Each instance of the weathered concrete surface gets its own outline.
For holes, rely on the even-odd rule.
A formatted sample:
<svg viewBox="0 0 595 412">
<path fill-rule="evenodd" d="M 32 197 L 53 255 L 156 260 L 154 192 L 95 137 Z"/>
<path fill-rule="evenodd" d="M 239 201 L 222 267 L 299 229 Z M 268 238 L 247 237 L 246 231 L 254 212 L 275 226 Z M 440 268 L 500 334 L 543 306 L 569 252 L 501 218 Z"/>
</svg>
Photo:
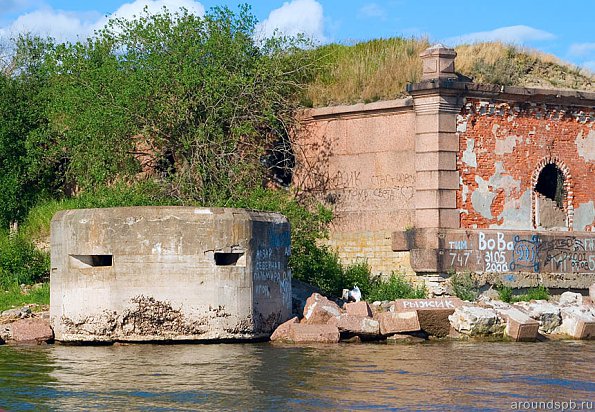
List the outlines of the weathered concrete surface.
<svg viewBox="0 0 595 412">
<path fill-rule="evenodd" d="M 291 278 L 287 265 L 290 249 L 289 224 L 282 215 L 233 209 L 180 207 L 136 207 L 125 208 L 74 210 L 58 212 L 53 218 L 51 228 L 52 257 L 50 317 L 57 341 L 139 341 L 237 339 L 267 338 L 277 325 L 288 319 L 291 312 Z"/>
</svg>

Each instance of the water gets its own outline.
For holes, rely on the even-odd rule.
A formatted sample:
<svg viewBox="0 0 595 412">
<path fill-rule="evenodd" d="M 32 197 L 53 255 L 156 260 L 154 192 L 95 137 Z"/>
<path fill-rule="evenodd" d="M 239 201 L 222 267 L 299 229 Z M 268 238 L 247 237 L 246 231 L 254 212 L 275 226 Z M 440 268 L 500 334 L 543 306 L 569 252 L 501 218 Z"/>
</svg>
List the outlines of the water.
<svg viewBox="0 0 595 412">
<path fill-rule="evenodd" d="M 563 341 L 542 343 L 444 342 L 416 345 L 356 344 L 289 346 L 266 343 L 248 344 L 178 345 L 136 345 L 85 347 L 53 345 L 41 347 L 0 347 L 0 408 L 11 410 L 132 410 L 155 411 L 178 410 L 460 410 L 510 410 L 513 402 L 536 401 L 589 401 L 594 408 L 595 388 L 593 369 L 595 362 L 595 343 Z"/>
</svg>

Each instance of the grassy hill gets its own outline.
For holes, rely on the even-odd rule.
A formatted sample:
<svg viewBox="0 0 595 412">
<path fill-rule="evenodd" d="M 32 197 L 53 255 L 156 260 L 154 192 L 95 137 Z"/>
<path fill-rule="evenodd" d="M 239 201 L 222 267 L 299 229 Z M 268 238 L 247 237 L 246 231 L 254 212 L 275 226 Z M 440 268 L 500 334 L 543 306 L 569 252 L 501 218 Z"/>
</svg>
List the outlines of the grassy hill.
<svg viewBox="0 0 595 412">
<path fill-rule="evenodd" d="M 405 96 L 405 85 L 410 82 L 417 82 L 421 77 L 421 60 L 418 55 L 431 44 L 425 39 L 388 38 L 348 45 L 333 44 L 322 46 L 312 51 L 322 66 L 308 86 L 303 103 L 308 106 L 323 106 L 393 99 Z M 472 78 L 476 82 L 544 88 L 578 89 L 590 91 L 595 91 L 595 76 L 586 70 L 574 66 L 548 54 L 515 46 L 492 42 L 458 46 L 456 50 L 458 54 L 455 65 L 457 71 Z"/>
</svg>

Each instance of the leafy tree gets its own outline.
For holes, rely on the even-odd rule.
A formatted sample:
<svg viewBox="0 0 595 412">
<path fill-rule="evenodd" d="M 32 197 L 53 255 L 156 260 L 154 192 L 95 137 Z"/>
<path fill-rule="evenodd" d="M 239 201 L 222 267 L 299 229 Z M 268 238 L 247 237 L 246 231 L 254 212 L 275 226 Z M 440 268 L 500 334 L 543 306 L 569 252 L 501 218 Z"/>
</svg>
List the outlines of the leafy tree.
<svg viewBox="0 0 595 412">
<path fill-rule="evenodd" d="M 37 156 L 43 156 L 43 148 L 37 145 L 38 136 L 43 135 L 47 125 L 44 111 L 46 102 L 44 92 L 48 79 L 48 73 L 44 71 L 43 64 L 44 56 L 51 44 L 38 38 L 22 37 L 15 42 L 16 52 L 7 64 L 11 69 L 0 73 L 0 203 L 0 227 L 7 227 L 9 222 L 21 220 L 40 194 L 52 189 L 52 177 L 44 173 L 37 173 L 44 169 L 37 168 Z"/>
<path fill-rule="evenodd" d="M 241 6 L 237 15 L 227 8 L 214 8 L 202 18 L 184 11 L 172 14 L 165 9 L 158 15 L 144 14 L 133 20 L 114 19 L 105 28 L 84 43 L 58 45 L 52 57 L 51 105 L 48 112 L 52 134 L 56 139 L 53 162 L 66 161 L 66 178 L 86 189 L 136 175 L 143 169 L 164 181 L 170 188 L 172 196 L 204 204 L 227 203 L 243 196 L 247 190 L 261 186 L 271 165 L 267 162 L 275 148 L 284 147 L 293 123 L 294 96 L 307 74 L 306 54 L 296 51 L 301 42 L 284 39 L 255 40 L 254 33 L 256 23 L 247 6 Z"/>
<path fill-rule="evenodd" d="M 16 70 L 1 79 L 0 114 L 10 119 L 0 132 L 0 189 L 4 189 L 0 198 L 7 206 L 1 218 L 3 226 L 11 220 L 21 220 L 36 201 L 42 199 L 25 222 L 24 232 L 33 239 L 31 228 L 46 228 L 52 214 L 61 207 L 89 207 L 146 204 L 189 204 L 207 206 L 229 206 L 278 211 L 289 217 L 292 227 L 293 255 L 291 259 L 294 276 L 334 290 L 342 271 L 336 255 L 316 242 L 325 235 L 331 214 L 310 199 L 298 202 L 289 190 L 270 188 L 289 184 L 294 161 L 292 136 L 299 93 L 313 72 L 312 53 L 303 52 L 304 39 L 278 38 L 259 40 L 255 35 L 256 21 L 246 6 L 240 6 L 236 14 L 227 8 L 213 8 L 202 17 L 184 11 L 151 15 L 147 11 L 133 20 L 113 19 L 106 27 L 84 42 L 57 44 L 37 38 L 21 37 Z M 67 197 L 67 201 L 51 200 Z"/>
</svg>

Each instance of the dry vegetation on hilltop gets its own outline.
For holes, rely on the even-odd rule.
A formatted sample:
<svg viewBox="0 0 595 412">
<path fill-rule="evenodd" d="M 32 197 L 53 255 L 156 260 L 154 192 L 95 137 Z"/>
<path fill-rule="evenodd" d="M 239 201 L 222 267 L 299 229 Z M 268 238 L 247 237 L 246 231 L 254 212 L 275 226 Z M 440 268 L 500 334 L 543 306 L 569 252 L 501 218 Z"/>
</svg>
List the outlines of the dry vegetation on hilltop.
<svg viewBox="0 0 595 412">
<path fill-rule="evenodd" d="M 405 96 L 405 84 L 419 80 L 421 76 L 421 62 L 419 55 L 430 43 L 425 39 L 388 38 L 390 39 L 378 39 L 349 46 L 333 44 L 320 47 L 312 51 L 321 64 L 321 68 L 307 89 L 303 103 L 308 106 L 321 106 L 394 99 Z M 510 45 L 492 42 L 460 46 L 456 48 L 458 55 L 456 62 L 457 71 L 474 79 L 475 82 L 543 88 L 553 88 L 576 89 L 595 91 L 595 76 L 591 73 L 566 63 L 551 55 Z"/>
</svg>

